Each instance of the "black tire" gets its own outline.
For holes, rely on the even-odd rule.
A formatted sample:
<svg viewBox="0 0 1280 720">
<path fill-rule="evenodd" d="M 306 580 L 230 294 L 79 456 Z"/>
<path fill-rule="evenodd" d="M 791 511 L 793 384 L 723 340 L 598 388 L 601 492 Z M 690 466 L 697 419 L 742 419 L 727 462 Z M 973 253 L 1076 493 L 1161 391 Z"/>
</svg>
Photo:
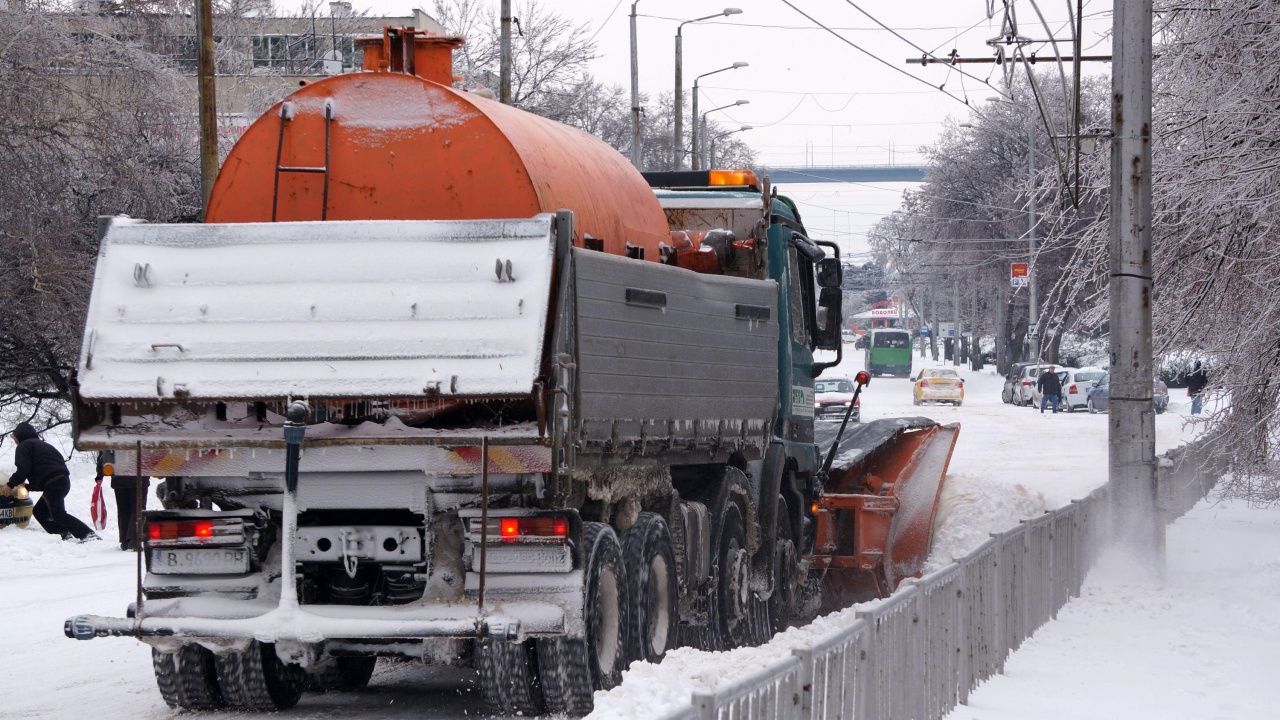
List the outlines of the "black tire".
<svg viewBox="0 0 1280 720">
<path fill-rule="evenodd" d="M 676 647 L 679 621 L 678 584 L 673 543 L 665 520 L 657 513 L 641 512 L 635 524 L 625 533 L 622 544 L 622 554 L 626 577 L 625 598 L 628 606 L 627 659 L 658 663 L 667 651 Z"/>
<path fill-rule="evenodd" d="M 1097 410 L 1091 398 L 1087 400 L 1087 410 L 1089 414 L 1096 414 Z"/>
<path fill-rule="evenodd" d="M 577 716 L 588 714 L 593 708 L 593 691 L 611 689 L 620 682 L 625 652 L 625 605 L 620 595 L 626 583 L 620 545 L 612 528 L 601 523 L 583 522 L 584 574 L 586 578 L 584 613 L 586 638 L 562 637 L 537 640 L 538 665 L 547 709 L 550 713 Z"/>
<path fill-rule="evenodd" d="M 152 648 L 153 668 L 159 690 L 167 705 L 173 709 L 196 710 L 213 710 L 225 705 L 218 684 L 214 656 L 210 651 L 197 644 L 181 646 L 176 652 L 168 653 Z"/>
<path fill-rule="evenodd" d="M 792 533 L 791 519 L 784 501 L 780 497 L 775 545 L 775 567 L 774 590 L 768 601 L 769 611 L 773 633 L 781 632 L 788 627 L 795 613 L 798 589 L 798 572 L 799 554 L 795 538 Z"/>
<path fill-rule="evenodd" d="M 297 704 L 307 684 L 308 676 L 301 666 L 283 663 L 277 655 L 273 644 L 261 643 L 254 640 L 245 651 L 229 653 L 215 658 L 219 686 L 227 705 L 235 709 L 249 711 L 272 711 L 288 709 Z"/>
<path fill-rule="evenodd" d="M 517 643 L 502 640 L 486 639 L 481 642 L 477 650 L 476 662 L 482 699 L 490 713 L 496 715 L 522 714 L 526 716 L 542 715 L 546 707 L 537 668 L 537 651 L 533 640 Z"/>
<path fill-rule="evenodd" d="M 321 692 L 348 692 L 363 689 L 369 684 L 377 662 L 377 656 L 369 657 L 342 657 L 332 658 L 310 674 L 309 689 Z"/>
<path fill-rule="evenodd" d="M 745 526 L 741 513 L 736 504 L 729 502 L 723 512 L 718 540 L 715 569 L 716 579 L 714 605 L 716 610 L 721 649 L 727 650 L 746 645 L 751 641 L 750 622 L 752 594 L 749 587 L 750 559 L 747 550 Z"/>
</svg>

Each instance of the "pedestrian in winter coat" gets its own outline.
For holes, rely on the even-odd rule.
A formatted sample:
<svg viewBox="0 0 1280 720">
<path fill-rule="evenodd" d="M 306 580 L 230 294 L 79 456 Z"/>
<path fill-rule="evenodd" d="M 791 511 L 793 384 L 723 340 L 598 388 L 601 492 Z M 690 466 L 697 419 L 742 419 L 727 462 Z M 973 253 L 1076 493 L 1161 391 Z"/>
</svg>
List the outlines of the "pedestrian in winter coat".
<svg viewBox="0 0 1280 720">
<path fill-rule="evenodd" d="M 1038 375 L 1037 385 L 1042 395 L 1040 412 L 1043 413 L 1047 404 L 1052 403 L 1054 415 L 1058 412 L 1060 398 L 1062 390 L 1061 381 L 1057 374 L 1055 366 L 1050 365 Z"/>
<path fill-rule="evenodd" d="M 1187 386 L 1188 394 L 1192 399 L 1192 406 L 1191 411 L 1193 415 L 1197 415 L 1201 412 L 1203 399 L 1202 394 L 1207 384 L 1207 373 L 1203 368 L 1200 361 L 1195 361 L 1192 372 L 1187 376 Z"/>
<path fill-rule="evenodd" d="M 117 518 L 121 551 L 132 551 L 137 549 L 137 506 L 140 489 L 144 499 L 151 479 L 143 477 L 140 485 L 136 476 L 116 474 L 112 472 L 110 484 L 116 500 Z M 106 465 L 112 465 L 114 471 L 114 451 L 103 451 L 98 454 L 96 481 L 104 478 Z"/>
<path fill-rule="evenodd" d="M 70 489 L 69 471 L 60 453 L 53 447 L 39 438 L 38 434 L 30 424 L 23 422 L 16 427 L 12 435 L 17 445 L 15 456 L 16 470 L 1 492 L 6 495 L 19 485 L 26 483 L 30 491 L 43 493 L 33 509 L 33 515 L 46 532 L 60 536 L 65 540 L 76 539 L 82 542 L 102 539 L 82 522 L 66 511 L 65 499 Z"/>
</svg>

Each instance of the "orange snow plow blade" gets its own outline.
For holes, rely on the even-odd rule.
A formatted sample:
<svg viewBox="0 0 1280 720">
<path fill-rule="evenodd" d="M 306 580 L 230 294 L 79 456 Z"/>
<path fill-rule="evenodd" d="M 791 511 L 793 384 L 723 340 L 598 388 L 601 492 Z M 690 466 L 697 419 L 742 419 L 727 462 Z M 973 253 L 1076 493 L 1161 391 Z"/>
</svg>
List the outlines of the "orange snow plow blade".
<svg viewBox="0 0 1280 720">
<path fill-rule="evenodd" d="M 884 441 L 842 466 L 833 466 L 825 492 L 819 498 L 817 512 L 817 540 L 812 568 L 822 577 L 822 612 L 828 612 L 892 592 L 904 578 L 920 576 L 931 546 L 934 517 L 942 484 L 959 432 L 959 424 L 901 428 Z"/>
</svg>

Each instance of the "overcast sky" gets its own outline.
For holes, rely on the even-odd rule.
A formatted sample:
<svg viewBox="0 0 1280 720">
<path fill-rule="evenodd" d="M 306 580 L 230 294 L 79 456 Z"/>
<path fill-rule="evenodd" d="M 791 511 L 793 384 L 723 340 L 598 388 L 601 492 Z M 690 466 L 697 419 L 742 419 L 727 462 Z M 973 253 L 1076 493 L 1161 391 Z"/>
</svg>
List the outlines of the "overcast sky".
<svg viewBox="0 0 1280 720">
<path fill-rule="evenodd" d="M 640 90 L 654 94 L 674 88 L 674 35 L 679 22 L 719 12 L 729 6 L 744 12 L 684 26 L 684 74 L 687 93 L 695 76 L 742 61 L 751 66 L 717 74 L 700 82 L 703 110 L 745 99 L 751 104 L 718 113 L 722 122 L 754 127 L 742 135 L 765 165 L 817 165 L 912 164 L 921 162 L 919 147 L 933 143 L 948 116 L 961 121 L 969 112 L 962 99 L 980 108 L 1001 87 L 1002 71 L 993 65 L 961 65 L 970 78 L 942 66 L 906 65 L 906 60 L 925 51 L 943 56 L 955 49 L 961 57 L 991 57 L 986 40 L 1000 35 L 1001 14 L 987 19 L 988 5 L 1003 6 L 998 0 L 789 0 L 793 5 L 839 33 L 842 41 L 780 0 L 638 0 L 638 21 Z M 849 240 L 848 250 L 860 250 L 865 232 L 875 219 L 895 208 L 903 185 L 884 185 L 884 189 L 799 186 L 783 189 L 808 205 L 807 224 L 831 230 L 832 239 Z M 598 79 L 629 87 L 629 0 L 541 0 L 543 4 L 594 29 L 600 57 L 592 65 Z M 1084 2 L 1086 53 L 1108 54 L 1112 2 L 1094 0 Z M 1069 38 L 1066 0 L 1039 0 L 1038 4 L 1054 37 Z M 1039 41 L 1049 37 L 1030 0 L 1017 0 L 1020 34 Z M 355 7 L 377 14 L 403 14 L 416 3 L 399 0 L 353 0 Z M 880 27 L 856 8 L 861 8 L 902 37 Z M 1051 48 L 1035 45 L 1040 57 L 1053 57 Z M 431 14 L 430 0 L 417 3 Z M 1106 73 L 1107 66 L 1086 69 Z"/>
</svg>

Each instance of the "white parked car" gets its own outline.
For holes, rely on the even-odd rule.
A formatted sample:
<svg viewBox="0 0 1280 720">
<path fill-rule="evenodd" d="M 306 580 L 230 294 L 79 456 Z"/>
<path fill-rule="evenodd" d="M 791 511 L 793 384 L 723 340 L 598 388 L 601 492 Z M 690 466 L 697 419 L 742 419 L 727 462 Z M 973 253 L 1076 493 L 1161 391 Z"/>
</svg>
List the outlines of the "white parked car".
<svg viewBox="0 0 1280 720">
<path fill-rule="evenodd" d="M 1013 387 L 1013 404 L 1023 406 L 1029 406 L 1033 403 L 1032 396 L 1036 389 L 1036 383 L 1040 372 L 1049 366 L 1047 364 L 1039 364 L 1027 365 L 1020 370 Z"/>
<path fill-rule="evenodd" d="M 1106 374 L 1106 370 L 1094 367 L 1069 369 L 1067 378 L 1063 385 L 1063 408 L 1069 412 L 1087 408 L 1088 391 Z"/>
<path fill-rule="evenodd" d="M 1055 371 L 1065 396 L 1067 385 L 1067 381 L 1071 373 L 1076 370 L 1075 368 L 1065 367 L 1054 365 Z M 1039 374 L 1038 374 L 1032 390 L 1031 399 L 1031 405 L 1035 408 L 1039 408 L 1042 400 L 1042 394 L 1039 388 Z M 1059 410 L 1068 410 L 1064 401 L 1059 401 Z M 1048 369 L 1046 365 L 1041 374 Z"/>
</svg>

